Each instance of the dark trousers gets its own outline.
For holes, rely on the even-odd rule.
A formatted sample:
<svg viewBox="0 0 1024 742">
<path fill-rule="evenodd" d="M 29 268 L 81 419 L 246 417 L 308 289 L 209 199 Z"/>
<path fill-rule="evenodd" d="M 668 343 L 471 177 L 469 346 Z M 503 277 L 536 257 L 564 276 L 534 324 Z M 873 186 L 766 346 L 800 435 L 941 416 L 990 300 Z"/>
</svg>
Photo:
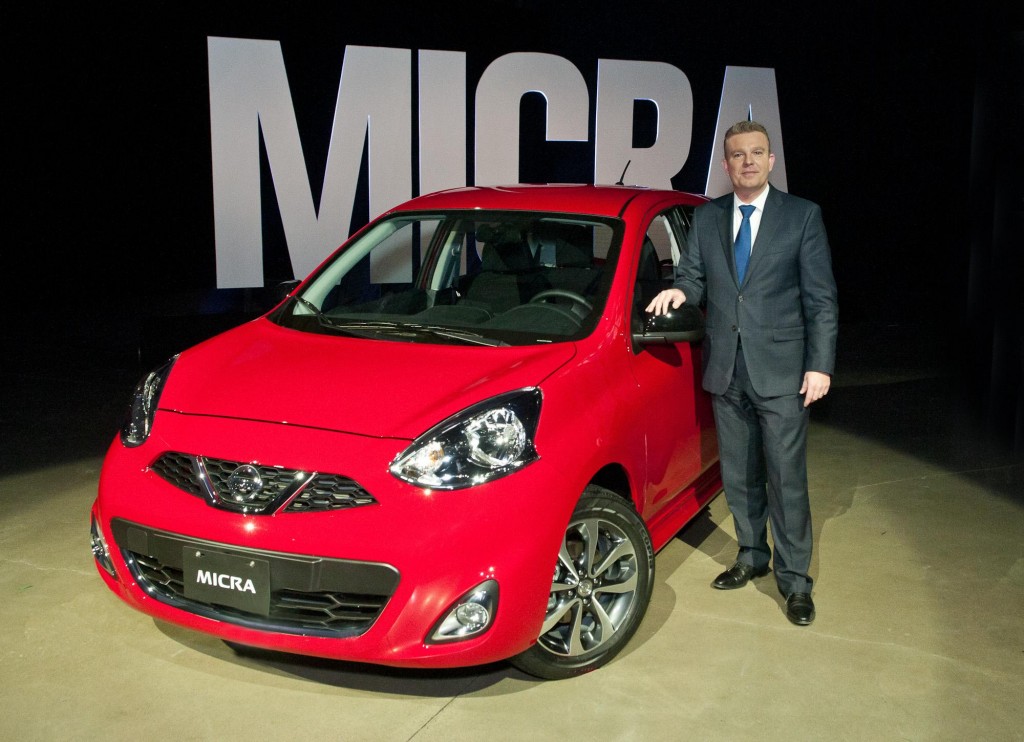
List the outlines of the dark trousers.
<svg viewBox="0 0 1024 742">
<path fill-rule="evenodd" d="M 758 568 L 768 566 L 772 553 L 767 540 L 767 526 L 769 519 L 775 549 L 773 567 L 780 592 L 785 596 L 795 592 L 811 593 L 812 581 L 808 574 L 812 549 L 812 533 L 806 469 L 806 447 L 809 413 L 800 394 L 766 398 L 759 396 L 751 386 L 741 348 L 737 354 L 733 380 L 724 395 L 712 395 L 726 500 L 734 520 L 739 548 L 738 560 Z"/>
</svg>

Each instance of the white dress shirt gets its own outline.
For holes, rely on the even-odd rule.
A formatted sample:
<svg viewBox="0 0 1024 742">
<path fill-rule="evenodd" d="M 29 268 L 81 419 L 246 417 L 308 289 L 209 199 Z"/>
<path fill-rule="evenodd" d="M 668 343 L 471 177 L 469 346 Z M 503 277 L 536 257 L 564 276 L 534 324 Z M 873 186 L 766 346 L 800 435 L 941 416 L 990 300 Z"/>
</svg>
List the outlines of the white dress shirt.
<svg viewBox="0 0 1024 742">
<path fill-rule="evenodd" d="M 755 206 L 755 210 L 751 215 L 750 219 L 751 225 L 751 252 L 756 240 L 764 205 L 771 187 L 769 184 L 764 189 L 750 204 Z M 733 228 L 734 242 L 742 220 L 742 214 L 738 207 L 743 203 L 734 194 L 733 221 Z"/>
</svg>

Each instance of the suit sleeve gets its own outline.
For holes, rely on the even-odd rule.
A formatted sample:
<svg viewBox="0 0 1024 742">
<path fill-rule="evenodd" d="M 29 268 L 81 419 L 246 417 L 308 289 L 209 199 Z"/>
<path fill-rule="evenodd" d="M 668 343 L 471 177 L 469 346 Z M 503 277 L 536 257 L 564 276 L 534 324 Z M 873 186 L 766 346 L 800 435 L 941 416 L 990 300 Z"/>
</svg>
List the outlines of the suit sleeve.
<svg viewBox="0 0 1024 742">
<path fill-rule="evenodd" d="M 800 291 L 806 330 L 805 371 L 817 371 L 829 374 L 834 373 L 838 324 L 838 312 L 837 291 L 833 273 L 830 249 L 820 207 L 814 204 L 808 213 L 800 255 Z"/>
<path fill-rule="evenodd" d="M 673 288 L 682 290 L 686 297 L 687 303 L 699 306 L 703 304 L 705 296 L 706 278 L 702 244 L 699 235 L 701 230 L 702 216 L 702 208 L 698 208 L 695 214 L 694 223 L 687 236 L 686 243 L 680 257 L 677 269 L 678 276 L 673 284 Z"/>
</svg>

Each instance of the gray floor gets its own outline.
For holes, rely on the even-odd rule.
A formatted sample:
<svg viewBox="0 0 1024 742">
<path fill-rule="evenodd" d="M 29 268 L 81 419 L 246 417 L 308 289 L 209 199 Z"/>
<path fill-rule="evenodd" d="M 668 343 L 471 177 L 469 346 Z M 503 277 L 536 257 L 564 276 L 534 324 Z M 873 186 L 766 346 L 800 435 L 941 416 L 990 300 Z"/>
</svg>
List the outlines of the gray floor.
<svg viewBox="0 0 1024 742">
<path fill-rule="evenodd" d="M 96 575 L 89 549 L 88 516 L 104 454 L 136 370 L 99 352 L 73 362 L 56 353 L 36 371 L 4 361 L 3 437 L 0 476 L 0 709 L 0 740 L 513 740 L 1024 740 L 1024 463 L 1008 444 L 981 433 L 977 412 L 962 402 L 956 381 L 897 338 L 883 359 L 865 342 L 848 350 L 832 393 L 811 418 L 810 477 L 817 550 L 812 569 L 818 618 L 809 628 L 789 625 L 770 577 L 734 592 L 712 591 L 709 580 L 735 555 L 733 526 L 722 496 L 659 554 L 653 600 L 642 628 L 624 654 L 600 671 L 569 681 L 540 683 L 503 664 L 448 672 L 409 672 L 269 654 L 237 655 L 221 642 L 154 621 L 117 601 Z"/>
</svg>

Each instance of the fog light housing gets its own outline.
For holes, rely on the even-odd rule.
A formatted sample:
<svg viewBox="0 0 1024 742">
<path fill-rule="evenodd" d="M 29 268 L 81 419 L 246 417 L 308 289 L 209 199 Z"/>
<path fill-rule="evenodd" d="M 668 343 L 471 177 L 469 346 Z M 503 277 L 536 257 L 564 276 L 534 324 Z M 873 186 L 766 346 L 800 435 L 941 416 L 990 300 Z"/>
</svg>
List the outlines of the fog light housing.
<svg viewBox="0 0 1024 742">
<path fill-rule="evenodd" d="M 494 580 L 487 580 L 461 597 L 445 614 L 433 629 L 427 643 L 436 643 L 456 641 L 474 637 L 484 632 L 493 624 L 498 600 L 498 583 Z"/>
<path fill-rule="evenodd" d="M 110 555 L 109 548 L 103 536 L 96 518 L 92 516 L 90 529 L 91 535 L 91 546 L 93 555 L 98 565 L 112 577 L 116 578 L 116 574 L 114 568 Z"/>
</svg>

